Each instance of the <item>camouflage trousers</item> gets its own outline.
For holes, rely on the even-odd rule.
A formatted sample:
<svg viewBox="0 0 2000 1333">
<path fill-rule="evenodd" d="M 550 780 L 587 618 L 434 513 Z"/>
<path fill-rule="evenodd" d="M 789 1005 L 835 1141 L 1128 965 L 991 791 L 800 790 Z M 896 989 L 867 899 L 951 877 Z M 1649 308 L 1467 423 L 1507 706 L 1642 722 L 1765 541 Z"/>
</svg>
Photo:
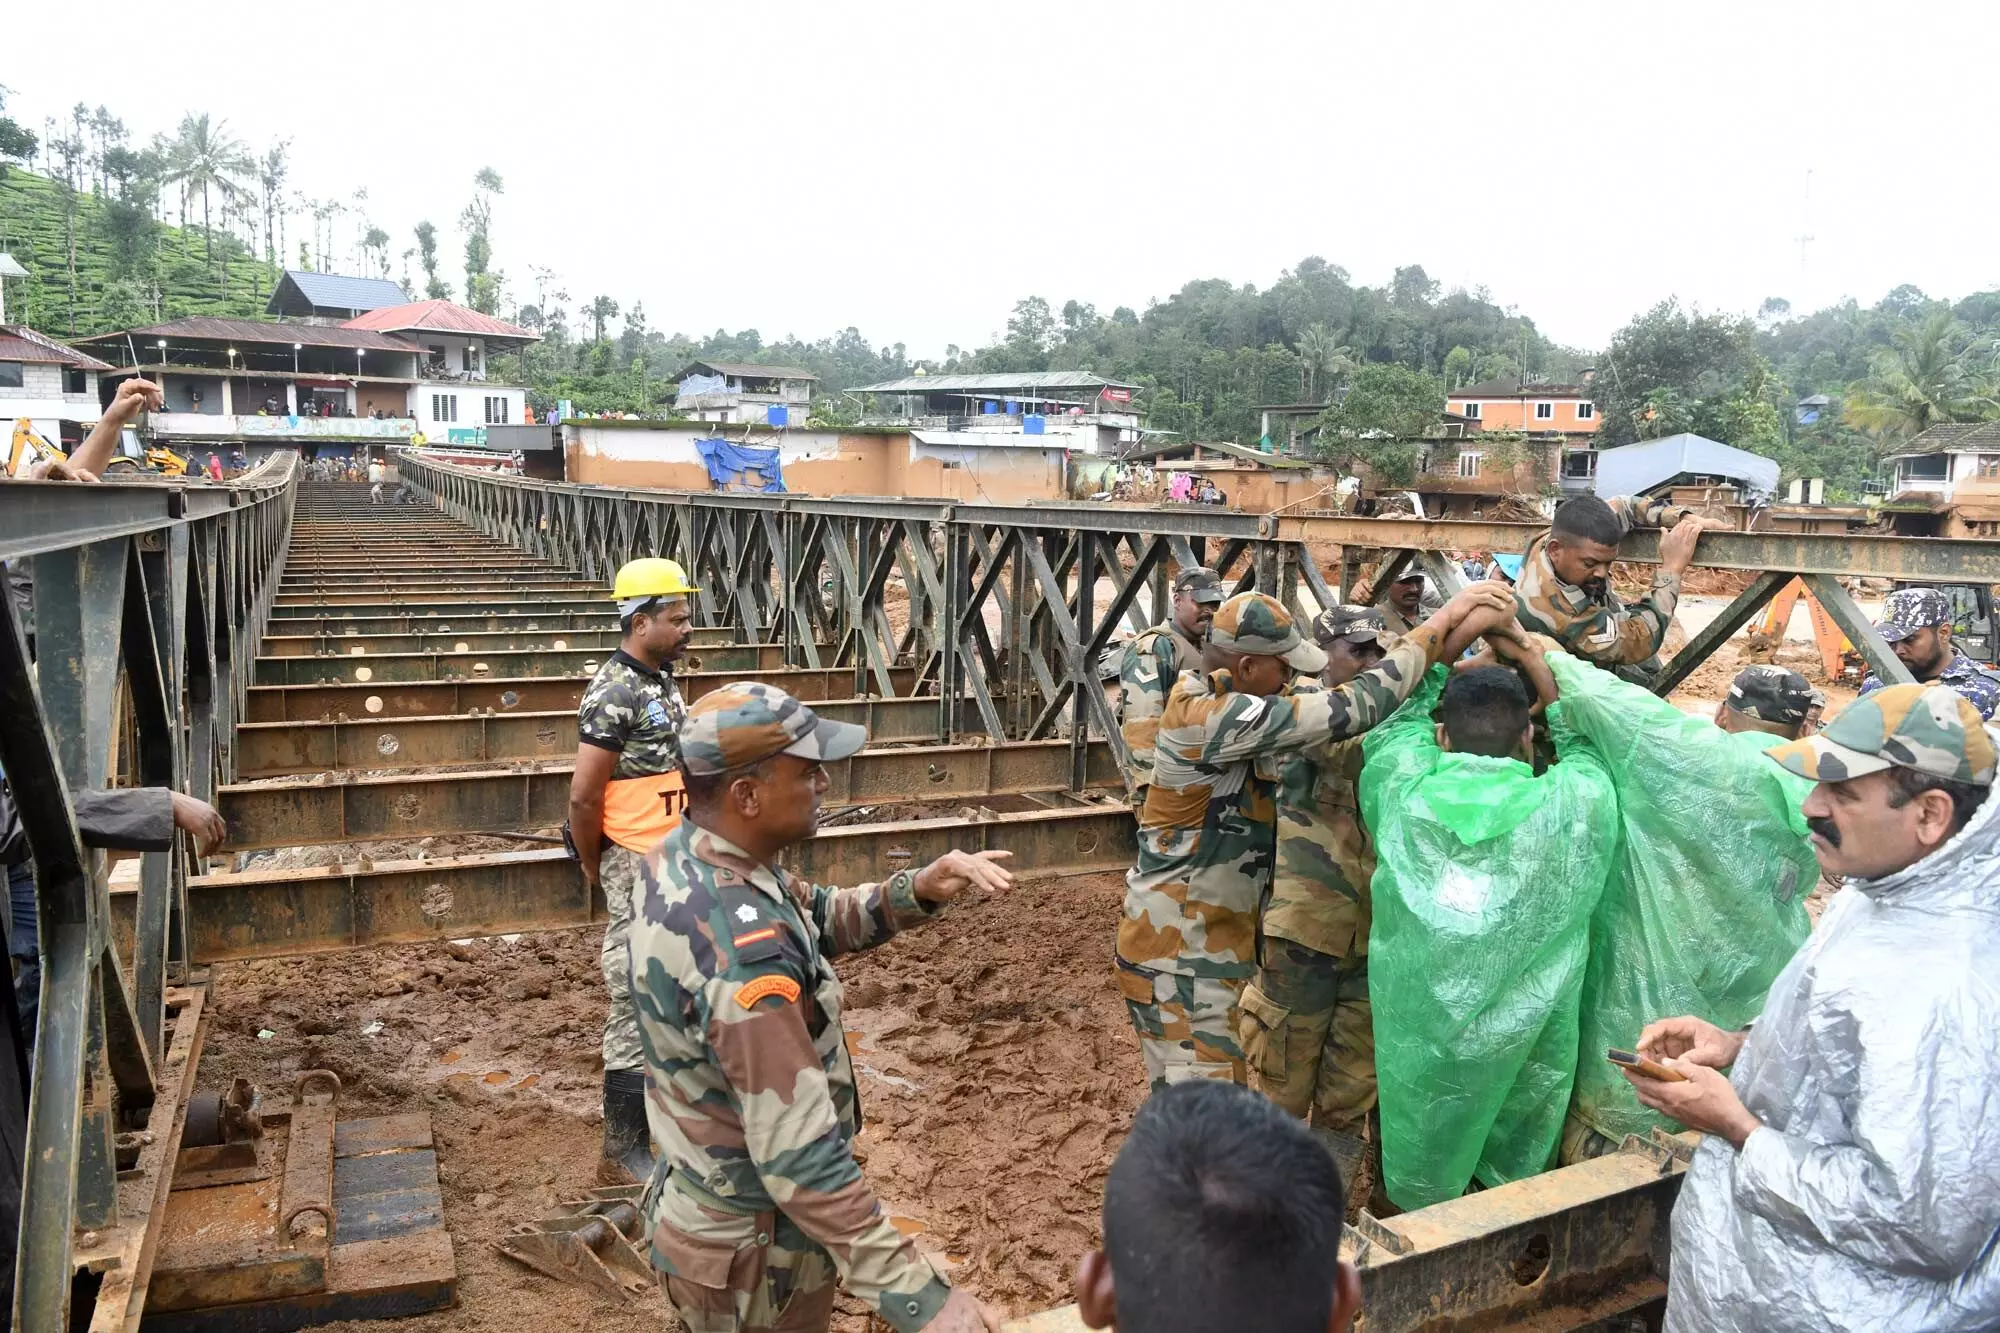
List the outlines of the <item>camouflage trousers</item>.
<svg viewBox="0 0 2000 1333">
<path fill-rule="evenodd" d="M 1197 978 L 1133 967 L 1120 962 L 1116 968 L 1120 987 L 1139 1040 L 1152 1091 L 1157 1092 L 1174 1083 L 1199 1078 L 1221 1079 L 1247 1085 L 1247 1071 L 1236 1035 L 1237 996 L 1245 983 L 1240 979 Z"/>
<path fill-rule="evenodd" d="M 756 1214 L 754 1238 L 741 1248 L 657 1221 L 652 1236 L 656 1267 L 663 1256 L 674 1270 L 666 1278 L 669 1297 L 689 1333 L 826 1333 L 838 1292 L 837 1271 L 829 1253 L 807 1237 L 785 1214 Z M 669 1212 L 684 1212 L 685 1202 Z"/>
<path fill-rule="evenodd" d="M 1242 993 L 1239 1032 L 1243 1053 L 1263 1093 L 1296 1117 L 1311 1119 L 1316 1128 L 1361 1137 L 1378 1097 L 1366 955 L 1344 959 L 1314 951 L 1291 941 L 1266 937 L 1259 975 Z"/>
<path fill-rule="evenodd" d="M 634 916 L 637 885 L 643 857 L 606 838 L 600 858 L 600 883 L 607 901 L 608 919 L 600 955 L 601 970 L 610 1002 L 601 1046 L 605 1068 L 615 1070 L 644 1069 L 644 1054 L 630 991 L 629 935 Z"/>
</svg>

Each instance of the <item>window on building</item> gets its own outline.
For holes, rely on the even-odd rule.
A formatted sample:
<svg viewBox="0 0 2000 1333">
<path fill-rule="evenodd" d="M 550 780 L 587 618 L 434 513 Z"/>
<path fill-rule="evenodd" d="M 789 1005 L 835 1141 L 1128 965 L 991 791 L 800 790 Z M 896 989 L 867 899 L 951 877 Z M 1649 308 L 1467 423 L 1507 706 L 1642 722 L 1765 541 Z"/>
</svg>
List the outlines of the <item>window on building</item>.
<svg viewBox="0 0 2000 1333">
<path fill-rule="evenodd" d="M 1468 479 L 1480 476 L 1480 461 L 1483 455 L 1478 452 L 1467 451 L 1459 453 L 1458 462 L 1458 477 Z"/>
<path fill-rule="evenodd" d="M 503 396 L 484 398 L 485 423 L 489 425 L 500 424 L 509 424 L 509 399 Z"/>
<path fill-rule="evenodd" d="M 1983 479 L 2000 478 L 2000 455 L 1979 455 L 1977 462 L 1977 476 Z"/>
<path fill-rule="evenodd" d="M 1576 408 L 1576 416 L 1579 421 L 1585 421 L 1594 419 L 1595 413 L 1595 407 L 1594 402 L 1588 400 L 1578 401 Z"/>
<path fill-rule="evenodd" d="M 11 361 L 0 361 L 0 388 L 19 388 L 24 386 L 24 363 Z"/>
<path fill-rule="evenodd" d="M 1594 477 L 1597 458 L 1597 452 L 1593 450 L 1573 450 L 1565 453 L 1562 462 L 1562 477 L 1570 479 L 1588 479 Z"/>
<path fill-rule="evenodd" d="M 440 423 L 455 423 L 457 419 L 457 394 L 432 394 L 431 399 L 431 416 L 434 421 Z"/>
<path fill-rule="evenodd" d="M 1554 416 L 1554 402 L 1540 401 L 1534 404 L 1534 420 L 1552 420 Z"/>
<path fill-rule="evenodd" d="M 1481 416 L 1481 404 L 1477 402 L 1467 402 L 1461 408 L 1461 414 L 1471 420 L 1479 420 Z"/>
<path fill-rule="evenodd" d="M 1900 464 L 1900 474 L 1902 481 L 1944 481 L 1950 478 L 1950 456 L 1945 454 L 1932 454 L 1903 459 Z"/>
<path fill-rule="evenodd" d="M 466 373 L 476 373 L 478 360 L 477 353 L 475 346 L 469 343 L 464 346 L 462 355 L 463 359 L 463 368 Z"/>
<path fill-rule="evenodd" d="M 64 393 L 81 394 L 89 392 L 87 372 L 80 368 L 72 367 L 64 367 Z"/>
</svg>

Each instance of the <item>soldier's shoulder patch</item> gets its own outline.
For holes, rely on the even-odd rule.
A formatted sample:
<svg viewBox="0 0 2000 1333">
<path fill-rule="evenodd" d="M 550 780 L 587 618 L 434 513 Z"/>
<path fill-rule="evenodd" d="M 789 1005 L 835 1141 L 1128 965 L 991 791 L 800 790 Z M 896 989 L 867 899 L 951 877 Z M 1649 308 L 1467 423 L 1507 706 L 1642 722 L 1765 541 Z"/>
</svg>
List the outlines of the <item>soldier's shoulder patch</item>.
<svg viewBox="0 0 2000 1333">
<path fill-rule="evenodd" d="M 800 983 L 790 976 L 779 974 L 766 974 L 755 978 L 741 986 L 736 993 L 736 1002 L 747 1011 L 764 999 L 776 996 L 788 1004 L 797 1002 L 801 993 Z"/>
</svg>

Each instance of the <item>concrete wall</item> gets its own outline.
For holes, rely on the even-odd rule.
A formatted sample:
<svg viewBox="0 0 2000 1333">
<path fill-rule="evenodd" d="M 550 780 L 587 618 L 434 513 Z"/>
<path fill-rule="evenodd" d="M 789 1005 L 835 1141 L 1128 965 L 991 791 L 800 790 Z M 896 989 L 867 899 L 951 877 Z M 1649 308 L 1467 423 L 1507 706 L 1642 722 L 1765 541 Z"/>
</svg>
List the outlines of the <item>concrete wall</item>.
<svg viewBox="0 0 2000 1333">
<path fill-rule="evenodd" d="M 1061 447 L 927 447 L 901 432 L 867 434 L 793 430 L 757 443 L 776 443 L 787 489 L 803 495 L 943 498 L 971 502 L 1022 503 L 1063 497 L 1064 453 Z M 563 426 L 567 477 L 583 484 L 710 490 L 709 477 L 694 442 L 708 433 L 693 426 L 665 426 L 655 429 L 579 423 Z"/>
<path fill-rule="evenodd" d="M 1480 399 L 1448 396 L 1446 411 L 1464 415 L 1468 404 L 1478 403 L 1479 408 L 1479 430 L 1595 432 L 1601 424 L 1589 399 L 1561 398 L 1536 398 L 1531 393 L 1524 398 Z M 1553 414 L 1548 419 L 1535 416 L 1536 403 L 1548 403 Z"/>
<path fill-rule="evenodd" d="M 420 429 L 431 443 L 474 442 L 483 437 L 486 420 L 485 400 L 489 398 L 504 399 L 506 403 L 506 424 L 523 424 L 526 419 L 526 389 L 521 387 L 477 382 L 426 382 L 417 385 L 409 391 L 412 410 L 408 413 L 417 420 Z M 442 419 L 434 413 L 439 396 L 456 399 L 455 419 Z"/>
</svg>

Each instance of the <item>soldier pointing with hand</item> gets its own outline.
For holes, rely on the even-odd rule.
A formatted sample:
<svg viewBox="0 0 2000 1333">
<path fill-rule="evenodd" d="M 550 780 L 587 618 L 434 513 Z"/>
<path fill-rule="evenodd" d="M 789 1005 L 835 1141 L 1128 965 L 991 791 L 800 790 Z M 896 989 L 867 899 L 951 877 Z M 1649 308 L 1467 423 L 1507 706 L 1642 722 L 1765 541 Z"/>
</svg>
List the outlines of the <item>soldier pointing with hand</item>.
<svg viewBox="0 0 2000 1333">
<path fill-rule="evenodd" d="M 966 1292 L 952 1289 L 890 1222 L 861 1174 L 851 1146 L 861 1127 L 854 1067 L 844 1040 L 841 987 L 830 957 L 874 946 L 971 891 L 1008 888 L 1007 852 L 948 853 L 924 868 L 848 889 L 806 884 L 776 864 L 783 851 L 814 836 L 828 780 L 822 764 L 854 755 L 867 739 L 863 727 L 827 720 L 774 686 L 739 682 L 711 692 L 690 708 L 680 742 L 688 800 L 685 819 L 645 861 L 630 940 L 631 989 L 649 1074 L 648 1113 L 661 1155 L 644 1197 L 654 1265 L 667 1274 L 669 1295 L 691 1333 L 826 1330 L 839 1282 L 898 1333 L 974 1333 L 999 1326 Z"/>
</svg>

